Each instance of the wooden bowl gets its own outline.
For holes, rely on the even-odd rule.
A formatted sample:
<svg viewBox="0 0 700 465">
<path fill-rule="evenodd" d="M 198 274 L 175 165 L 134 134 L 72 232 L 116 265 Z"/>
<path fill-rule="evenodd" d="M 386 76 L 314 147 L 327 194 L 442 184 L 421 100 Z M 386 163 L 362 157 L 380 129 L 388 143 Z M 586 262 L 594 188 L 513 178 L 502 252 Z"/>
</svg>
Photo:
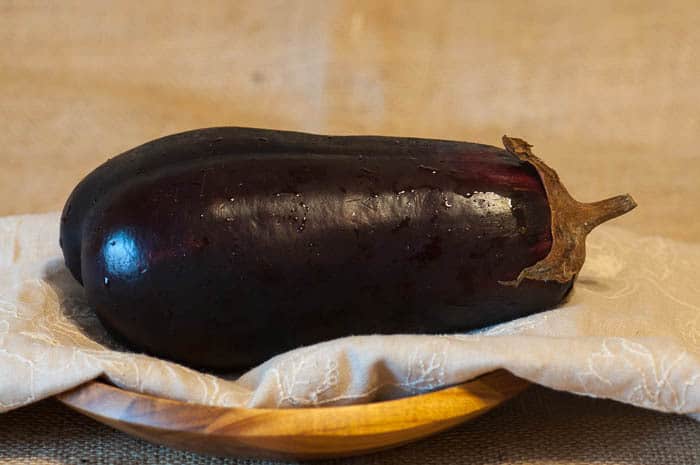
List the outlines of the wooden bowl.
<svg viewBox="0 0 700 465">
<path fill-rule="evenodd" d="M 258 409 L 214 407 L 171 400 L 127 391 L 99 381 L 92 381 L 56 397 L 64 404 L 109 426 L 155 443 L 212 455 L 296 459 L 316 459 L 357 455 L 405 444 L 438 432 L 485 413 L 525 389 L 529 383 L 503 370 L 499 370 L 460 385 L 425 394 L 395 400 L 349 406 L 283 409 Z"/>
</svg>

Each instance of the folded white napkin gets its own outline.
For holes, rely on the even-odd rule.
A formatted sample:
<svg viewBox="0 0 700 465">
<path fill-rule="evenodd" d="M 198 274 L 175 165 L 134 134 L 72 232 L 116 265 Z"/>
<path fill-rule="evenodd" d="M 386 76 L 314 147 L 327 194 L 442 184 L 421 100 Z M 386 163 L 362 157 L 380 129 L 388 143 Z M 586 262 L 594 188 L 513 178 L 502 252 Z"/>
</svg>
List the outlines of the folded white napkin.
<svg viewBox="0 0 700 465">
<path fill-rule="evenodd" d="M 59 216 L 55 213 L 0 218 L 0 413 L 61 392 L 102 375 L 120 387 L 165 397 L 219 406 L 284 407 L 357 403 L 427 391 L 466 380 L 501 367 L 521 377 L 549 387 L 597 397 L 605 397 L 656 410 L 692 414 L 700 419 L 700 293 L 697 275 L 700 264 L 700 246 L 654 237 L 642 237 L 612 226 L 601 226 L 588 238 L 588 257 L 569 299 L 560 308 L 469 334 L 430 336 L 406 335 L 348 337 L 295 350 L 278 356 L 233 380 L 200 373 L 173 363 L 126 351 L 110 339 L 85 301 L 82 289 L 65 268 L 58 244 Z"/>
</svg>

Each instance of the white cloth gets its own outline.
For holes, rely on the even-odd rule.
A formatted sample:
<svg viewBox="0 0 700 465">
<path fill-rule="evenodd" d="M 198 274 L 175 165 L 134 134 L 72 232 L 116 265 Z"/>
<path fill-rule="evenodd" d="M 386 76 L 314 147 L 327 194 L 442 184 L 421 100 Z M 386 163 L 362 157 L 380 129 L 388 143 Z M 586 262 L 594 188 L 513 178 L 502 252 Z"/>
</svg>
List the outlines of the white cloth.
<svg viewBox="0 0 700 465">
<path fill-rule="evenodd" d="M 588 257 L 568 301 L 559 308 L 469 334 L 433 336 L 406 335 L 349 337 L 294 350 L 276 357 L 234 380 L 200 373 L 166 361 L 125 351 L 109 338 L 86 303 L 82 289 L 65 268 L 58 244 L 58 213 L 0 218 L 0 413 L 45 398 L 102 375 L 120 387 L 159 396 L 219 406 L 285 407 L 355 403 L 413 394 L 464 381 L 502 367 L 521 377 L 552 388 L 598 397 L 603 397 L 662 411 L 700 415 L 700 294 L 696 270 L 700 264 L 700 246 L 654 237 L 642 237 L 613 226 L 602 226 L 588 238 Z"/>
</svg>

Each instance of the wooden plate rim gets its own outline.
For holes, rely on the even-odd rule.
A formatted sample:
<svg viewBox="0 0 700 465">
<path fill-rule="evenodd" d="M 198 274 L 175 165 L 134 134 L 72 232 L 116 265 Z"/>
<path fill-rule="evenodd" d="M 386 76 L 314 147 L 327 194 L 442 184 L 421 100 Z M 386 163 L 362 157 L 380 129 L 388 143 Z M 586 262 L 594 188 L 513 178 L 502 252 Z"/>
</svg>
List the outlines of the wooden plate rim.
<svg viewBox="0 0 700 465">
<path fill-rule="evenodd" d="M 523 391 L 530 383 L 503 370 L 498 370 L 461 384 L 414 396 L 370 403 L 339 406 L 283 408 L 218 407 L 163 398 L 125 390 L 95 379 L 57 396 L 58 400 L 72 409 L 120 430 L 147 440 L 177 448 L 217 455 L 230 455 L 273 458 L 323 458 L 356 455 L 392 447 L 419 439 L 443 430 L 486 412 Z"/>
</svg>

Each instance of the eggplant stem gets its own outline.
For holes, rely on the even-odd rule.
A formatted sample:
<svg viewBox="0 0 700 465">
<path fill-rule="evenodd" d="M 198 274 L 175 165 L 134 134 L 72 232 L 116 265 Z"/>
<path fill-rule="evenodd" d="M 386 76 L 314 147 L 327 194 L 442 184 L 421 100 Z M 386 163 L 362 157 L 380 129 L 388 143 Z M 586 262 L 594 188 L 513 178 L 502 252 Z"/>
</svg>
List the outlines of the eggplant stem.
<svg viewBox="0 0 700 465">
<path fill-rule="evenodd" d="M 589 231 L 602 223 L 622 215 L 635 208 L 637 205 L 633 198 L 629 194 L 624 194 L 599 201 L 590 203 L 579 203 L 583 214 L 588 218 L 584 223 L 584 227 L 588 228 Z"/>
<path fill-rule="evenodd" d="M 554 281 L 565 283 L 573 280 L 580 270 L 585 260 L 585 239 L 592 229 L 604 222 L 619 216 L 635 208 L 637 204 L 630 195 L 626 194 L 591 203 L 584 203 L 576 201 L 562 184 L 556 172 L 532 153 L 530 144 L 521 139 L 503 136 L 503 142 L 506 149 L 511 153 L 534 167 L 539 175 L 546 193 L 551 213 L 551 223 L 552 245 L 547 256 L 533 265 L 523 269 L 514 281 L 499 281 L 502 285 L 517 286 L 525 279 L 544 281 Z"/>
</svg>

